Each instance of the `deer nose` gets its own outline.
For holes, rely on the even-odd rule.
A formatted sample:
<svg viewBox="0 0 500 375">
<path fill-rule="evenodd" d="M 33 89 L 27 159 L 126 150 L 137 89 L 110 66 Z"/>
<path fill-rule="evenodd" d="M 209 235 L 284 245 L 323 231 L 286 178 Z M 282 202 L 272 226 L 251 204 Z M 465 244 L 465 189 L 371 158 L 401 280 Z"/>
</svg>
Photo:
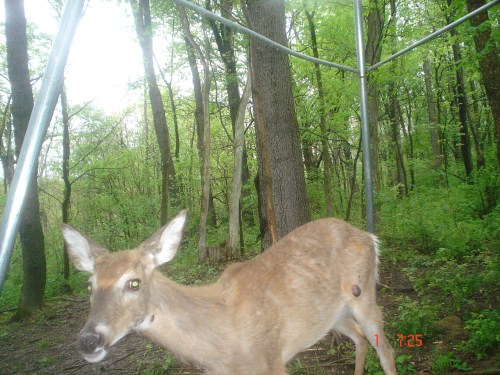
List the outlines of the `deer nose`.
<svg viewBox="0 0 500 375">
<path fill-rule="evenodd" d="M 92 332 L 88 332 L 80 335 L 77 341 L 77 346 L 78 350 L 82 353 L 88 354 L 92 354 L 97 348 L 102 347 L 104 340 L 104 336 L 100 333 Z"/>
</svg>

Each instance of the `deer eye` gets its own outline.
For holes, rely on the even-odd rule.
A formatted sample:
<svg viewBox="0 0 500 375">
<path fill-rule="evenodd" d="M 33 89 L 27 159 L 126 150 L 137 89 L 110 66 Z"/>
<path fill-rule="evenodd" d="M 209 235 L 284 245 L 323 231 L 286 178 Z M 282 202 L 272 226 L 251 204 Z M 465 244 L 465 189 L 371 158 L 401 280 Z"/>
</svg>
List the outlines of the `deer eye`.
<svg viewBox="0 0 500 375">
<path fill-rule="evenodd" d="M 128 289 L 134 291 L 138 291 L 140 287 L 140 280 L 138 279 L 133 279 L 128 281 Z"/>
</svg>

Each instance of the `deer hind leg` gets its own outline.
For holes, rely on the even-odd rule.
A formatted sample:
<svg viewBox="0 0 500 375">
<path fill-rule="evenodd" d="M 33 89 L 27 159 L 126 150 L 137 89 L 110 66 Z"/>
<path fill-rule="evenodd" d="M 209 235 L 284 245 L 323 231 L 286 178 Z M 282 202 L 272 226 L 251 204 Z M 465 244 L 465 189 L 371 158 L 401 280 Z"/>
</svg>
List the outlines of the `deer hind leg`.
<svg viewBox="0 0 500 375">
<path fill-rule="evenodd" d="M 340 333 L 349 338 L 354 342 L 356 350 L 355 365 L 355 375 L 362 375 L 363 373 L 367 349 L 368 349 L 368 342 L 364 334 L 360 325 L 351 317 L 345 316 L 341 323 L 335 326 L 334 330 Z"/>
<path fill-rule="evenodd" d="M 352 315 L 356 321 L 361 327 L 365 337 L 376 350 L 385 374 L 390 375 L 395 375 L 397 374 L 395 366 L 393 349 L 385 336 L 383 330 L 382 315 L 377 305 L 373 305 L 367 306 L 369 305 L 357 304 L 353 304 L 351 307 L 351 311 Z M 358 363 L 356 360 L 356 370 Z"/>
</svg>

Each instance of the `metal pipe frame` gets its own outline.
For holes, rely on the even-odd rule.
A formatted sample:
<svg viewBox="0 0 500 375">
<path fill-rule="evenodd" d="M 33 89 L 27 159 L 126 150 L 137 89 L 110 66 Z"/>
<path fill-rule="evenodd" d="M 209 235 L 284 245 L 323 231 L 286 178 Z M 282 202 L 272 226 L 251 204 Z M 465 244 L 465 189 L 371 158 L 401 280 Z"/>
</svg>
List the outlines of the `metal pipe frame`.
<svg viewBox="0 0 500 375">
<path fill-rule="evenodd" d="M 368 118 L 368 91 L 366 63 L 364 50 L 363 31 L 363 17 L 362 0 L 353 0 L 354 10 L 355 36 L 359 86 L 360 108 L 363 158 L 363 170 L 365 193 L 367 230 L 371 233 L 375 232 L 374 216 L 373 187 L 371 170 L 370 137 L 370 132 Z"/>
<path fill-rule="evenodd" d="M 36 164 L 46 132 L 53 114 L 60 93 L 64 70 L 72 41 L 74 35 L 81 16 L 85 0 L 68 0 L 65 5 L 57 35 L 56 35 L 43 77 L 40 90 L 35 100 L 33 109 L 8 195 L 0 225 L 0 294 L 2 292 L 18 230 L 20 217 L 24 200 L 33 170 Z"/>
</svg>

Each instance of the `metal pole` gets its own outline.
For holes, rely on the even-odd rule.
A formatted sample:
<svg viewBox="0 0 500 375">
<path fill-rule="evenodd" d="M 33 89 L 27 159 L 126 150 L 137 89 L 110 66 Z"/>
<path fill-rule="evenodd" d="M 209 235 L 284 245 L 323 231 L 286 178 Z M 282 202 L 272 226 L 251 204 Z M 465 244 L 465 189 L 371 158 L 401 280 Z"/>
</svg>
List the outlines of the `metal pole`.
<svg viewBox="0 0 500 375">
<path fill-rule="evenodd" d="M 487 10 L 500 2 L 500 0 L 493 0 L 472 12 L 453 22 L 439 30 L 425 37 L 409 46 L 394 54 L 374 65 L 368 68 L 367 72 L 370 72 L 390 61 L 421 45 L 448 31 L 449 30 L 454 28 L 460 24 L 473 17 L 479 13 Z"/>
<path fill-rule="evenodd" d="M 368 98 L 367 79 L 367 73 L 365 65 L 365 60 L 363 36 L 363 13 L 361 0 L 353 0 L 354 4 L 354 15 L 357 61 L 359 80 L 359 87 L 362 137 L 363 159 L 363 168 L 365 187 L 366 215 L 367 223 L 367 228 L 369 232 L 374 233 L 374 215 L 373 192 L 373 187 L 371 173 L 370 137 L 367 102 Z"/>
<path fill-rule="evenodd" d="M 55 38 L 49 59 L 47 63 L 39 92 L 35 100 L 34 106 L 9 192 L 0 225 L 0 294 L 2 292 L 19 225 L 19 220 L 26 191 L 48 127 L 57 102 L 61 87 L 63 74 L 72 40 L 86 0 L 68 0 L 65 5 L 58 32 Z"/>
</svg>

